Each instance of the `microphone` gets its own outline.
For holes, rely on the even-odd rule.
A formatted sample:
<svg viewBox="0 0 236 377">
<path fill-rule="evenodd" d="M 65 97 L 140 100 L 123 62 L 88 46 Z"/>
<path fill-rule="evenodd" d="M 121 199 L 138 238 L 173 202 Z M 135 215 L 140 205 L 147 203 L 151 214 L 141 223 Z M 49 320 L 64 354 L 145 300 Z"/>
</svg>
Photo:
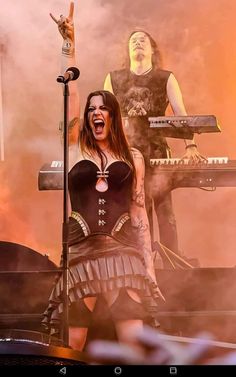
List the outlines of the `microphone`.
<svg viewBox="0 0 236 377">
<path fill-rule="evenodd" d="M 80 72 L 78 68 L 74 67 L 69 67 L 64 74 L 57 77 L 57 82 L 66 84 L 67 83 L 70 81 L 78 79 L 79 75 L 80 77 Z"/>
</svg>

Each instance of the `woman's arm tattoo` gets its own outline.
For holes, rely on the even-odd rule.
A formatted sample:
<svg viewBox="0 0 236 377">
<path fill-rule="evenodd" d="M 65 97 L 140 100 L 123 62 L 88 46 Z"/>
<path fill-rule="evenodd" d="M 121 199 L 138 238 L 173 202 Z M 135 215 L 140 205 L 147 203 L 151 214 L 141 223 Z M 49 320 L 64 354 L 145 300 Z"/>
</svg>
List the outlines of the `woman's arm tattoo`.
<svg viewBox="0 0 236 377">
<path fill-rule="evenodd" d="M 145 204 L 145 196 L 144 187 L 144 183 L 142 183 L 140 187 L 140 190 L 135 189 L 133 192 L 132 200 L 133 200 L 135 204 L 139 207 L 141 207 L 143 208 Z"/>
<path fill-rule="evenodd" d="M 68 128 L 69 128 L 69 132 L 73 129 L 79 120 L 78 117 L 74 117 L 69 123 Z M 59 131 L 63 131 L 64 129 L 64 123 L 65 122 L 61 121 L 59 123 Z"/>
<path fill-rule="evenodd" d="M 149 224 L 145 221 L 142 219 L 136 219 L 135 224 L 136 225 L 134 225 L 137 230 L 138 233 L 138 237 L 139 245 L 142 250 L 144 259 L 147 265 L 147 266 L 151 264 L 152 264 L 152 253 L 151 246 L 150 233 Z"/>
</svg>

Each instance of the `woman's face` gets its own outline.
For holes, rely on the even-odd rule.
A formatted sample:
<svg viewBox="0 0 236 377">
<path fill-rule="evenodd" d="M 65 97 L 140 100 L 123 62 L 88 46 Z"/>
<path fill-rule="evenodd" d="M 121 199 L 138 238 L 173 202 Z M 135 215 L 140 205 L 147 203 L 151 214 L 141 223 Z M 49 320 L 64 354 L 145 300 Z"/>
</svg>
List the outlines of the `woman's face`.
<svg viewBox="0 0 236 377">
<path fill-rule="evenodd" d="M 104 98 L 100 95 L 96 96 L 93 96 L 90 100 L 90 104 L 88 110 L 88 119 L 94 138 L 98 141 L 106 141 L 108 137 L 110 131 L 112 120 L 112 118 L 106 105 L 104 105 L 103 99 Z"/>
</svg>

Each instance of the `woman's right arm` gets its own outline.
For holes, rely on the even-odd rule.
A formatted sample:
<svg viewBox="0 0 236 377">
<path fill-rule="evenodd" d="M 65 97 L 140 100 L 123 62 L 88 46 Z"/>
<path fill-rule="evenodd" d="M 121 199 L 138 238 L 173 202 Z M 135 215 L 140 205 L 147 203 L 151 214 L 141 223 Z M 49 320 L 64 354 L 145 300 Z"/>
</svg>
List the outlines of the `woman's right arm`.
<svg viewBox="0 0 236 377">
<path fill-rule="evenodd" d="M 75 50 L 75 35 L 73 18 L 74 12 L 74 2 L 70 2 L 70 6 L 69 13 L 68 17 L 61 15 L 59 19 L 55 18 L 50 12 L 50 16 L 57 25 L 60 33 L 63 39 L 61 54 L 61 74 L 64 74 L 69 67 L 76 67 Z M 78 85 L 77 81 L 71 81 L 69 84 L 69 123 L 68 127 L 69 131 L 69 145 L 77 144 L 79 135 L 80 106 Z M 63 131 L 63 120 L 60 123 L 60 130 Z"/>
</svg>

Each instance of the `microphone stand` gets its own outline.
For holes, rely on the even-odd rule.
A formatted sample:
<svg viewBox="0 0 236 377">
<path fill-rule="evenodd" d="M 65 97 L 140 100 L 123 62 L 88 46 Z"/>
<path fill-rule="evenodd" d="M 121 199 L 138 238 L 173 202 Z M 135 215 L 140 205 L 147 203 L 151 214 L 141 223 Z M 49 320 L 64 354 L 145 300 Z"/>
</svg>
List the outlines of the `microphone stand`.
<svg viewBox="0 0 236 377">
<path fill-rule="evenodd" d="M 64 132 L 63 159 L 64 163 L 63 176 L 63 215 L 62 238 L 62 256 L 63 264 L 62 268 L 63 274 L 63 318 L 62 335 L 63 345 L 68 348 L 69 345 L 69 332 L 68 319 L 69 289 L 68 285 L 69 271 L 69 264 L 68 255 L 69 249 L 68 240 L 69 228 L 68 205 L 68 164 L 69 160 L 68 145 L 68 103 L 69 91 L 68 80 L 64 80 L 64 89 L 63 93 L 64 99 Z M 60 81 L 57 79 L 58 82 L 62 82 Z"/>
<path fill-rule="evenodd" d="M 62 267 L 63 277 L 63 289 L 62 293 L 63 297 L 63 324 L 61 333 L 64 346 L 67 347 L 69 346 L 69 333 L 68 316 L 69 312 L 68 308 L 69 300 L 69 262 L 68 258 L 69 250 L 69 244 L 68 240 L 69 232 L 68 200 L 68 168 L 69 162 L 68 143 L 69 139 L 68 130 L 68 106 L 69 88 L 68 84 L 70 80 L 75 80 L 79 77 L 80 73 L 79 69 L 75 67 L 70 67 L 63 76 L 61 75 L 57 77 L 57 82 L 64 84 L 64 90 L 63 94 L 64 98 L 64 153 L 63 160 L 64 164 L 63 175 L 63 216 L 62 239 L 62 257 L 63 263 Z"/>
</svg>

